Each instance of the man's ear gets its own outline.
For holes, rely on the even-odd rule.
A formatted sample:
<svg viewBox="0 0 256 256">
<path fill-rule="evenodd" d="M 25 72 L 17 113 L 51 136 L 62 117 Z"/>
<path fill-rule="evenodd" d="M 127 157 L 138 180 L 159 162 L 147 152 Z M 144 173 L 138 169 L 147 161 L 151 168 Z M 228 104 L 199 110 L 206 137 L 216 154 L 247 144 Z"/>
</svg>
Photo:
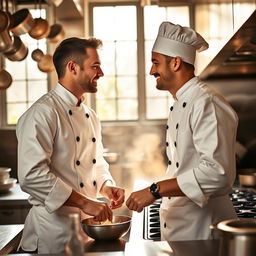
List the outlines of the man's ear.
<svg viewBox="0 0 256 256">
<path fill-rule="evenodd" d="M 70 72 L 74 74 L 76 74 L 76 63 L 72 62 L 74 61 L 70 61 L 67 63 L 67 67 L 69 71 Z"/>
<path fill-rule="evenodd" d="M 180 57 L 176 56 L 177 57 L 173 57 L 170 63 L 171 65 L 171 67 L 174 72 L 178 71 L 182 63 L 182 59 Z"/>
</svg>

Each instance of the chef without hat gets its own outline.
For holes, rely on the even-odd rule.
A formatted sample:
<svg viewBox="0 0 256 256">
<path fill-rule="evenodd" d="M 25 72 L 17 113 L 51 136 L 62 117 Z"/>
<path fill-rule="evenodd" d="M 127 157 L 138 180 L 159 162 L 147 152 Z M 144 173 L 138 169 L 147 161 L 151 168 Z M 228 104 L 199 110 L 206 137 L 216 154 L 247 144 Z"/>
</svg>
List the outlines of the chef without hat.
<svg viewBox="0 0 256 256">
<path fill-rule="evenodd" d="M 179 25 L 172 24 L 171 22 L 163 22 L 159 28 L 158 35 L 155 42 L 153 46 L 152 52 L 156 52 L 162 54 L 172 57 L 177 57 L 175 56 L 181 57 L 183 61 L 194 65 L 195 58 L 197 50 L 199 52 L 208 49 L 208 43 L 204 40 L 202 36 L 192 29 L 188 27 L 183 27 Z"/>
</svg>

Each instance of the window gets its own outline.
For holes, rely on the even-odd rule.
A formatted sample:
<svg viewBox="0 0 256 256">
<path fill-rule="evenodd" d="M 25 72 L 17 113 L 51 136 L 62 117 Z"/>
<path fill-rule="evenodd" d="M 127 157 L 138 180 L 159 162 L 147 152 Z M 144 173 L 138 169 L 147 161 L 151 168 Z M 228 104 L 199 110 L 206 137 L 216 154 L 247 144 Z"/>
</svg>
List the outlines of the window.
<svg viewBox="0 0 256 256">
<path fill-rule="evenodd" d="M 186 26 L 189 26 L 189 6 L 158 7 L 157 5 L 141 7 L 139 4 L 126 4 L 91 4 L 93 36 L 103 41 L 103 47 L 100 53 L 102 64 L 102 68 L 105 76 L 98 81 L 98 90 L 94 100 L 96 111 L 102 121 L 131 120 L 142 120 L 163 119 L 167 118 L 171 98 L 169 93 L 157 90 L 155 86 L 155 79 L 149 73 L 151 66 L 151 50 L 158 31 L 159 26 L 162 21 L 166 20 Z"/>
<path fill-rule="evenodd" d="M 134 120 L 138 119 L 137 70 L 137 31 L 136 6 L 108 6 L 106 7 L 95 7 L 93 10 L 93 24 L 94 36 L 101 39 L 104 45 L 101 55 L 103 72 L 106 74 L 101 80 L 96 100 L 96 112 L 105 120 Z M 101 17 L 107 17 L 104 19 Z"/>
<path fill-rule="evenodd" d="M 17 122 L 19 117 L 40 97 L 48 91 L 47 80 L 47 74 L 40 71 L 37 67 L 37 63 L 31 58 L 31 52 L 37 48 L 41 49 L 45 54 L 47 50 L 46 39 L 36 40 L 32 38 L 27 33 L 20 36 L 21 39 L 28 48 L 29 50 L 27 57 L 22 61 L 11 61 L 5 58 L 5 67 L 7 71 L 11 74 L 13 81 L 11 85 L 5 92 L 5 113 L 6 119 L 4 123 L 7 125 L 15 125 Z M 30 9 L 30 11 L 34 19 L 35 18 L 40 17 L 40 10 Z M 46 10 L 42 9 L 41 12 L 41 17 L 44 18 L 46 17 Z"/>
</svg>

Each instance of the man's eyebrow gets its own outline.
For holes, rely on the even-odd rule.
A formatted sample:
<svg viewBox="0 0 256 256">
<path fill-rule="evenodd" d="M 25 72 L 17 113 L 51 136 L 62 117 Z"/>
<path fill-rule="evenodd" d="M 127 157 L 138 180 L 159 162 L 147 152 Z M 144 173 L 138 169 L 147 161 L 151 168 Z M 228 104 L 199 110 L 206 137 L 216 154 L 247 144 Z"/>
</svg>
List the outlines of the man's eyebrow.
<svg viewBox="0 0 256 256">
<path fill-rule="evenodd" d="M 91 64 L 93 65 L 97 64 L 95 65 L 101 65 L 101 62 L 100 61 L 96 61 Z"/>
<path fill-rule="evenodd" d="M 151 60 L 152 62 L 157 61 L 159 61 L 157 59 L 153 58 Z"/>
</svg>

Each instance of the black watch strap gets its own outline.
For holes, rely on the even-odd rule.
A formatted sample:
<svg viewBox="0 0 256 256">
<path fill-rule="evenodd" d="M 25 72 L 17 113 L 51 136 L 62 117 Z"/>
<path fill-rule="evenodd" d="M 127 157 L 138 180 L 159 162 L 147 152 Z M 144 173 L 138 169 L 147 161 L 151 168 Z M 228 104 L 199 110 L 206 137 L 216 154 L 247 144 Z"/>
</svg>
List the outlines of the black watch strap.
<svg viewBox="0 0 256 256">
<path fill-rule="evenodd" d="M 155 183 L 154 183 L 149 187 L 151 188 L 149 188 L 151 193 L 156 199 L 160 199 L 161 197 L 159 193 L 159 185 Z"/>
</svg>

